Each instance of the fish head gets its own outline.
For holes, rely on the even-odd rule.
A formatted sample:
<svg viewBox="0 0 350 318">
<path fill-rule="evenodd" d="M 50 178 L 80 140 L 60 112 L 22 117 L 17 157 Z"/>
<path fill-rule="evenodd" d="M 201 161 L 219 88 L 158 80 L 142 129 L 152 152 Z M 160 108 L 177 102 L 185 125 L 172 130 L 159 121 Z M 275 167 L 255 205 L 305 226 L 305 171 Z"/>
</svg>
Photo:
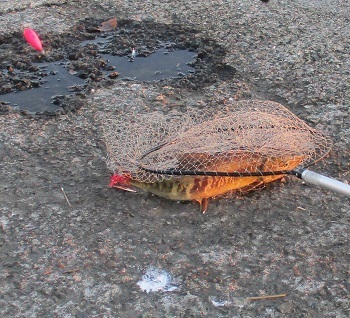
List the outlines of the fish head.
<svg viewBox="0 0 350 318">
<path fill-rule="evenodd" d="M 128 186 L 130 183 L 130 175 L 125 173 L 115 173 L 110 177 L 109 182 L 109 187 L 112 188 L 117 188 L 120 186 Z"/>
<path fill-rule="evenodd" d="M 110 178 L 109 187 L 114 188 L 122 189 L 123 190 L 133 192 L 137 192 L 131 188 L 130 187 L 130 181 L 131 177 L 129 174 L 125 173 L 117 174 L 119 173 L 114 173 Z"/>
</svg>

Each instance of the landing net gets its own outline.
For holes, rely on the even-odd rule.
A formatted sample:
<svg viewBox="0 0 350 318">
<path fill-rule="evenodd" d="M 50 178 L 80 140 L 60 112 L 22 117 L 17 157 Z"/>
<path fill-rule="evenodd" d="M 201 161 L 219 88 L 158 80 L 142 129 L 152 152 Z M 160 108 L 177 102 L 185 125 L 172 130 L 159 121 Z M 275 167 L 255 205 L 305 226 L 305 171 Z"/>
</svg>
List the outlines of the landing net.
<svg viewBox="0 0 350 318">
<path fill-rule="evenodd" d="M 132 179 L 144 182 L 152 182 L 183 175 L 214 175 L 242 177 L 256 175 L 260 176 L 287 174 L 299 167 L 308 167 L 321 159 L 330 152 L 332 145 L 330 138 L 323 133 L 309 126 L 283 106 L 275 102 L 254 100 L 252 101 L 241 101 L 224 109 L 217 110 L 211 109 L 202 110 L 190 109 L 185 112 L 173 111 L 165 113 L 158 111 L 147 113 L 132 112 L 115 115 L 101 112 L 98 116 L 103 128 L 103 134 L 107 149 L 109 168 L 116 173 L 129 173 Z"/>
</svg>

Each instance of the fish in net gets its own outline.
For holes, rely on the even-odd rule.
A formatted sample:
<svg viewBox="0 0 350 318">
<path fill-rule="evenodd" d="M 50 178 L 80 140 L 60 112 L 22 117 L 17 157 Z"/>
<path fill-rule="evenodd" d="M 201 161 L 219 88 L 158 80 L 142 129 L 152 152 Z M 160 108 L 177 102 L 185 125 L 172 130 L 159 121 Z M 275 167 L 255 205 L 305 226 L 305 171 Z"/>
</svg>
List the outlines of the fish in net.
<svg viewBox="0 0 350 318">
<path fill-rule="evenodd" d="M 133 186 L 172 200 L 194 200 L 200 203 L 203 213 L 207 210 L 208 199 L 233 191 L 246 191 L 279 179 L 286 175 L 294 175 L 310 182 L 350 196 L 350 186 L 338 181 L 314 173 L 305 169 L 328 155 L 332 147 L 331 139 L 325 134 L 309 126 L 283 106 L 271 101 L 252 100 L 254 101 L 240 101 L 224 109 L 191 109 L 184 112 L 174 111 L 163 112 L 159 111 L 145 113 L 132 111 L 116 115 L 101 112 L 98 117 L 101 124 L 108 155 L 108 165 L 113 173 L 109 186 L 128 190 Z"/>
</svg>

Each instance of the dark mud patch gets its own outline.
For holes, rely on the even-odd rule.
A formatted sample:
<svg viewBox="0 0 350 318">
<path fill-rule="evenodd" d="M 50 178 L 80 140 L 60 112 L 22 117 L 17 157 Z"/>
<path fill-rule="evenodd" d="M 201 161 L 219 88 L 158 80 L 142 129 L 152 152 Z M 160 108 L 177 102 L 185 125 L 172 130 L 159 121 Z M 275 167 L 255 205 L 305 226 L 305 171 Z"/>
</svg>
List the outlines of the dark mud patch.
<svg viewBox="0 0 350 318">
<path fill-rule="evenodd" d="M 76 94 L 85 89 L 85 81 L 77 77 L 73 76 L 66 70 L 65 63 L 60 61 L 52 63 L 33 63 L 33 71 L 22 71 L 12 68 L 2 71 L 2 76 L 6 77 L 11 80 L 15 86 L 15 90 L 9 85 L 4 85 L 0 90 L 6 93 L 0 97 L 5 105 L 8 105 L 24 112 L 49 114 L 55 112 L 61 108 L 67 97 Z M 5 91 L 11 91 L 8 93 Z"/>
<path fill-rule="evenodd" d="M 17 111 L 27 114 L 46 115 L 57 115 L 80 108 L 84 98 L 92 89 L 110 86 L 125 80 L 158 82 L 162 85 L 169 85 L 195 90 L 214 83 L 218 80 L 231 79 L 236 73 L 235 69 L 222 64 L 226 51 L 212 39 L 200 38 L 198 30 L 179 24 L 168 25 L 147 21 L 118 20 L 117 28 L 113 31 L 99 33 L 98 26 L 104 21 L 92 18 L 88 18 L 79 22 L 68 32 L 61 34 L 49 34 L 37 29 L 42 40 L 46 55 L 35 52 L 25 41 L 21 33 L 14 33 L 0 38 L 0 70 L 2 70 L 0 80 L 0 109 L 2 113 Z"/>
</svg>

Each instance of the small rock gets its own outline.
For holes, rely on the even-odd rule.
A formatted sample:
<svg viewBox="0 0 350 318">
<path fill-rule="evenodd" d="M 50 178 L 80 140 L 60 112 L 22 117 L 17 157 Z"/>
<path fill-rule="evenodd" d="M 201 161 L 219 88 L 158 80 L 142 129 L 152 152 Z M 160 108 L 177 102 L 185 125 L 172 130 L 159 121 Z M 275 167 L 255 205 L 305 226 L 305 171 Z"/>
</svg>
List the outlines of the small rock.
<svg viewBox="0 0 350 318">
<path fill-rule="evenodd" d="M 161 94 L 161 95 L 158 96 L 154 99 L 157 101 L 163 102 L 166 101 L 166 97 L 165 96 Z"/>
<path fill-rule="evenodd" d="M 115 72 L 117 71 L 110 73 L 108 76 L 109 78 L 114 79 L 118 77 L 120 75 L 119 72 Z"/>
<path fill-rule="evenodd" d="M 117 264 L 116 262 L 112 260 L 108 260 L 106 263 L 106 267 L 110 269 L 116 268 Z"/>
<path fill-rule="evenodd" d="M 281 313 L 285 314 L 287 313 L 291 313 L 291 312 L 293 308 L 293 304 L 291 303 L 284 303 L 280 306 L 279 310 L 280 308 Z"/>
<path fill-rule="evenodd" d="M 35 239 L 33 239 L 32 242 L 33 245 L 40 245 L 41 243 L 39 240 Z"/>
<path fill-rule="evenodd" d="M 159 253 L 168 253 L 170 251 L 170 247 L 169 246 L 165 244 L 160 244 L 162 245 L 159 245 L 158 249 Z"/>
</svg>

